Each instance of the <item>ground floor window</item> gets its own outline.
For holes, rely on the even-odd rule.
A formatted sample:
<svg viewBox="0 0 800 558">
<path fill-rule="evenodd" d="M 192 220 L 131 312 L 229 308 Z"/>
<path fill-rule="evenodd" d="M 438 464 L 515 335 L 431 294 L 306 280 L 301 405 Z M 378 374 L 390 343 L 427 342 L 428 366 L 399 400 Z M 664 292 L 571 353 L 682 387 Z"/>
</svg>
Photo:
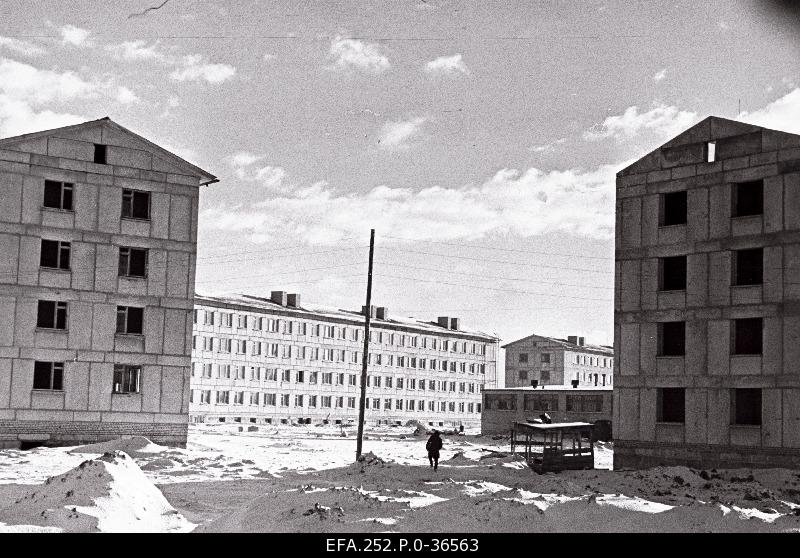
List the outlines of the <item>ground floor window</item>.
<svg viewBox="0 0 800 558">
<path fill-rule="evenodd" d="M 120 364 L 114 364 L 114 374 L 113 383 L 114 393 L 140 393 L 141 366 L 137 366 Z"/>
<path fill-rule="evenodd" d="M 758 426 L 762 424 L 762 390 L 757 388 L 743 388 L 739 389 L 730 389 L 730 400 L 731 425 L 751 425 Z"/>
<path fill-rule="evenodd" d="M 33 389 L 42 390 L 48 390 L 59 391 L 63 390 L 63 378 L 64 362 L 51 362 L 35 361 L 34 368 Z"/>
</svg>

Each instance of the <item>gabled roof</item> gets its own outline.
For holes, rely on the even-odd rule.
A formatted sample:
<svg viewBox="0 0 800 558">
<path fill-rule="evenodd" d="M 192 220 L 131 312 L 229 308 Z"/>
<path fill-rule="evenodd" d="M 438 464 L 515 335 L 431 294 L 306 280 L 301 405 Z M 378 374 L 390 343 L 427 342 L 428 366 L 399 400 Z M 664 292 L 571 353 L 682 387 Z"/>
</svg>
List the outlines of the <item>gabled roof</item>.
<svg viewBox="0 0 800 558">
<path fill-rule="evenodd" d="M 217 177 L 158 145 L 137 134 L 115 122 L 108 117 L 72 125 L 0 139 L 0 148 L 11 147 L 16 144 L 54 135 L 58 133 L 65 133 L 98 127 L 104 127 L 109 128 L 128 136 L 138 143 L 142 144 L 142 148 L 158 155 L 169 162 L 182 169 L 186 170 L 188 174 L 204 180 L 203 184 L 217 182 Z"/>
<path fill-rule="evenodd" d="M 734 136 L 738 136 L 762 131 L 766 131 L 773 135 L 776 139 L 785 141 L 789 140 L 792 144 L 796 143 L 800 136 L 789 133 L 715 116 L 709 116 L 687 129 L 617 173 L 617 177 L 642 172 L 647 172 L 661 169 L 661 150 L 676 148 L 693 144 L 715 141 Z"/>
<path fill-rule="evenodd" d="M 613 355 L 613 347 L 598 345 L 579 345 L 576 343 L 572 343 L 567 340 L 533 334 L 526 337 L 513 341 L 501 346 L 503 349 L 519 343 L 533 339 L 547 341 L 563 347 L 563 348 L 582 351 L 588 351 L 601 352 L 604 354 Z"/>
</svg>

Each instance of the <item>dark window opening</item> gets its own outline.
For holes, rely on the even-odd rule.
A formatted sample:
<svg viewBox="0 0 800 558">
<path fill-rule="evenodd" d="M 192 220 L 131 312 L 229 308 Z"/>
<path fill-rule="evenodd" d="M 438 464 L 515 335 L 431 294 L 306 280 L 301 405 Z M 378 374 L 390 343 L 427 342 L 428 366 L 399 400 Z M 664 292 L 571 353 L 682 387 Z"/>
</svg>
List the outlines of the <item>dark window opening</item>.
<svg viewBox="0 0 800 558">
<path fill-rule="evenodd" d="M 528 372 L 526 371 L 521 371 L 523 370 L 519 371 L 518 372 L 518 379 L 521 380 L 527 380 L 528 378 Z"/>
<path fill-rule="evenodd" d="M 141 366 L 137 366 L 120 364 L 114 364 L 113 392 L 118 394 L 131 393 L 140 393 Z"/>
<path fill-rule="evenodd" d="M 757 388 L 745 388 L 743 389 L 731 389 L 731 425 L 762 425 L 762 390 Z"/>
<path fill-rule="evenodd" d="M 747 318 L 733 320 L 734 354 L 741 355 L 746 355 L 750 354 L 755 355 L 762 354 L 763 321 L 762 318 Z"/>
<path fill-rule="evenodd" d="M 37 327 L 41 328 L 65 330 L 67 321 L 67 303 L 54 301 L 38 301 L 37 314 Z"/>
<path fill-rule="evenodd" d="M 676 256 L 674 257 L 659 258 L 659 290 L 663 291 L 680 290 L 685 290 L 686 286 L 687 266 L 687 256 Z"/>
<path fill-rule="evenodd" d="M 528 353 L 520 353 L 519 356 L 519 363 L 528 363 Z"/>
<path fill-rule="evenodd" d="M 739 250 L 735 251 L 734 268 L 734 285 L 758 285 L 763 283 L 763 248 Z"/>
<path fill-rule="evenodd" d="M 40 266 L 49 268 L 70 270 L 70 258 L 71 242 L 45 240 L 43 239 L 41 243 L 40 262 Z"/>
<path fill-rule="evenodd" d="M 94 163 L 103 164 L 107 164 L 107 146 L 102 144 L 94 144 Z"/>
<path fill-rule="evenodd" d="M 52 362 L 34 361 L 33 389 L 61 391 L 63 388 L 63 376 L 64 364 L 61 362 Z"/>
<path fill-rule="evenodd" d="M 678 423 L 685 423 L 685 388 L 659 388 L 657 391 L 657 422 Z"/>
<path fill-rule="evenodd" d="M 143 334 L 143 308 L 121 306 L 117 306 L 117 333 L 124 334 Z"/>
<path fill-rule="evenodd" d="M 686 324 L 683 320 L 678 322 L 662 322 L 658 323 L 658 356 L 685 356 L 685 336 Z"/>
<path fill-rule="evenodd" d="M 122 218 L 128 218 L 150 220 L 150 193 L 145 191 L 127 190 L 123 190 L 122 207 Z"/>
<path fill-rule="evenodd" d="M 25 451 L 40 447 L 43 447 L 45 443 L 42 441 L 21 441 L 19 450 Z"/>
<path fill-rule="evenodd" d="M 138 277 L 144 278 L 147 274 L 147 270 L 148 250 L 139 248 L 121 247 L 119 255 L 119 276 Z"/>
<path fill-rule="evenodd" d="M 679 225 L 687 223 L 687 191 L 681 191 L 662 194 L 661 198 L 660 217 L 660 226 L 666 226 Z"/>
<path fill-rule="evenodd" d="M 73 208 L 73 184 L 49 180 L 45 180 L 43 206 L 45 207 L 71 211 Z"/>
<path fill-rule="evenodd" d="M 763 180 L 758 180 L 734 184 L 732 194 L 733 208 L 732 217 L 759 215 L 763 213 Z"/>
</svg>

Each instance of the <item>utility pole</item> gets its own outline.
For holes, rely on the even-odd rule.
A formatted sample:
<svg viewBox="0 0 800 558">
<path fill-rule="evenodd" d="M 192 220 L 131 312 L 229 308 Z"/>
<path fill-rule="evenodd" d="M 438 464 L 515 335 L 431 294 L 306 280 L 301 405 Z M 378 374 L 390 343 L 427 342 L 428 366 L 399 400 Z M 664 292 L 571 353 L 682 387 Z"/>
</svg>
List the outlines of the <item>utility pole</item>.
<svg viewBox="0 0 800 558">
<path fill-rule="evenodd" d="M 362 454 L 363 430 L 365 417 L 368 358 L 370 326 L 371 310 L 371 298 L 373 265 L 374 243 L 375 230 L 371 228 L 370 241 L 367 289 L 366 298 L 364 339 L 362 365 L 358 431 L 357 438 L 356 459 L 358 460 Z"/>
</svg>

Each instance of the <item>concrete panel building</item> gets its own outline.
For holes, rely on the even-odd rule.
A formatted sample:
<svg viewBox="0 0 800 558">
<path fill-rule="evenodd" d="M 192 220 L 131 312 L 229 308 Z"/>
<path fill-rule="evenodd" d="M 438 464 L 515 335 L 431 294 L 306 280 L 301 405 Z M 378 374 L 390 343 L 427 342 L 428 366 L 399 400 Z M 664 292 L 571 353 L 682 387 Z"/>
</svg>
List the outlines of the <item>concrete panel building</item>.
<svg viewBox="0 0 800 558">
<path fill-rule="evenodd" d="M 615 467 L 634 467 L 678 463 L 701 467 L 800 466 L 800 229 L 800 136 L 710 116 L 617 174 L 616 210 L 615 369 L 614 399 Z"/>
<path fill-rule="evenodd" d="M 581 387 L 601 387 L 613 385 L 613 360 L 614 352 L 612 347 L 597 345 L 586 345 L 584 337 L 570 336 L 565 340 L 547 337 L 535 334 L 502 346 L 505 351 L 505 387 L 546 386 L 570 386 L 576 380 Z"/>
<path fill-rule="evenodd" d="M 144 435 L 159 443 L 185 445 L 187 431 L 192 321 L 199 186 L 216 181 L 215 177 L 106 118 L 100 120 L 0 140 L 0 447 L 71 444 L 103 440 L 131 434 Z"/>
<path fill-rule="evenodd" d="M 190 413 L 193 422 L 279 423 L 322 422 L 345 424 L 358 422 L 365 319 L 363 312 L 301 304 L 299 295 L 274 290 L 269 298 L 241 295 L 214 297 L 196 295 L 195 304 Z M 442 317 L 430 322 L 390 316 L 386 307 L 371 308 L 366 420 L 367 424 L 395 424 L 414 419 L 433 426 L 479 426 L 481 410 L 481 393 L 485 385 L 494 386 L 498 343 L 497 337 L 462 327 L 459 318 Z"/>
<path fill-rule="evenodd" d="M 485 390 L 483 396 L 483 410 L 481 418 L 481 434 L 509 434 L 513 422 L 525 422 L 538 417 L 543 413 L 547 413 L 554 422 L 588 422 L 593 424 L 599 421 L 610 421 L 612 417 L 613 397 L 611 385 L 594 387 L 590 386 L 577 387 L 554 385 L 535 387 L 492 389 Z"/>
</svg>

